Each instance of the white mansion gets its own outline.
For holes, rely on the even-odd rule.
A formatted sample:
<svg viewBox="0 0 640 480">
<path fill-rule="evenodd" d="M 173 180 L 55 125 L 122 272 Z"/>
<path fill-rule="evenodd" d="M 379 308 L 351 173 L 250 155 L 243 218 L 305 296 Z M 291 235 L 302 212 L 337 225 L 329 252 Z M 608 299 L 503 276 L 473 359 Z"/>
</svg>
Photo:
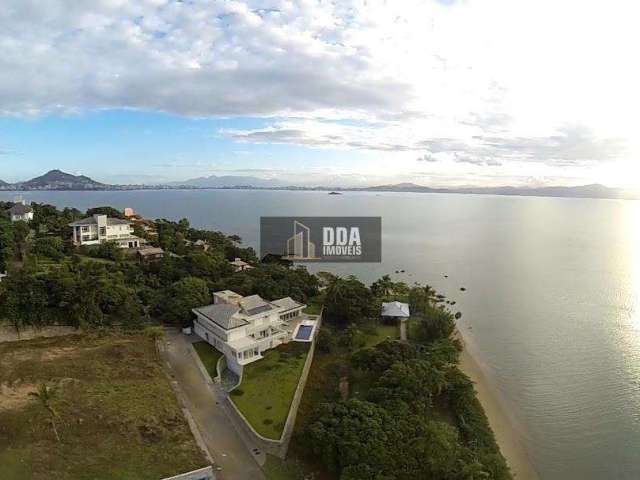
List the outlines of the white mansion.
<svg viewBox="0 0 640 480">
<path fill-rule="evenodd" d="M 106 215 L 95 214 L 91 217 L 88 217 L 69 224 L 73 229 L 73 242 L 75 246 L 86 245 L 94 245 L 109 241 L 113 241 L 123 248 L 136 248 L 141 246 L 145 242 L 140 238 L 133 234 L 133 229 L 132 222 L 115 218 L 111 218 Z"/>
<path fill-rule="evenodd" d="M 8 211 L 10 218 L 12 222 L 20 221 L 24 221 L 28 222 L 33 220 L 34 214 L 33 208 L 25 203 L 24 201 L 19 201 L 12 206 Z"/>
<path fill-rule="evenodd" d="M 244 365 L 260 359 L 264 351 L 291 340 L 302 341 L 311 341 L 316 323 L 301 312 L 307 306 L 299 303 L 288 297 L 269 302 L 257 295 L 244 297 L 230 290 L 224 290 L 213 293 L 214 304 L 193 309 L 193 313 L 198 317 L 194 321 L 194 332 L 225 355 L 227 367 L 239 376 Z"/>
</svg>

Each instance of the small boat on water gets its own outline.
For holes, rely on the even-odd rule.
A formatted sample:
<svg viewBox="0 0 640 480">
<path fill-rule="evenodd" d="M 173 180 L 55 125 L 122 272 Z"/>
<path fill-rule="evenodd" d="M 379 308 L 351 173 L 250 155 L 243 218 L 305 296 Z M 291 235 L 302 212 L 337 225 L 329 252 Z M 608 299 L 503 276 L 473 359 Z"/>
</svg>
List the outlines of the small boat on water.
<svg viewBox="0 0 640 480">
<path fill-rule="evenodd" d="M 332 191 L 327 194 L 331 195 L 342 195 L 342 193 L 333 191 Z"/>
</svg>

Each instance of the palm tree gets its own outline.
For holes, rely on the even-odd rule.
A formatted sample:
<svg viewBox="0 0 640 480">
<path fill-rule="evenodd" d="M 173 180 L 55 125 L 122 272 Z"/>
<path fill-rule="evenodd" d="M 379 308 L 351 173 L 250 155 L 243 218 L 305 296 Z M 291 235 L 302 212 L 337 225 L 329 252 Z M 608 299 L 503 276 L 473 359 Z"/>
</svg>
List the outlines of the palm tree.
<svg viewBox="0 0 640 480">
<path fill-rule="evenodd" d="M 60 438 L 56 426 L 55 419 L 58 415 L 56 411 L 52 405 L 52 401 L 56 398 L 57 394 L 57 389 L 49 387 L 43 383 L 39 387 L 37 392 L 30 392 L 30 395 L 38 399 L 40 403 L 49 413 L 51 417 L 51 422 L 54 433 L 58 442 L 60 442 Z"/>
<path fill-rule="evenodd" d="M 326 291 L 325 301 L 327 303 L 331 302 L 336 303 L 342 300 L 343 294 L 343 289 L 344 281 L 340 276 L 336 276 L 331 279 Z"/>
<path fill-rule="evenodd" d="M 372 284 L 371 288 L 374 292 L 380 296 L 385 298 L 389 296 L 394 290 L 394 283 L 391 279 L 389 275 L 385 275 Z"/>
</svg>

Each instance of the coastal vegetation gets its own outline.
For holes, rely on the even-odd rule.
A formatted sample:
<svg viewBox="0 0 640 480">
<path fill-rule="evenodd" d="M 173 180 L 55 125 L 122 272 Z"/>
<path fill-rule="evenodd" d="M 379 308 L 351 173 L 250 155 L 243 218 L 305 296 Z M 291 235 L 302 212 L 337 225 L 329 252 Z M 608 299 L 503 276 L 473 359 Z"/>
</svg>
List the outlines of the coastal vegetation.
<svg viewBox="0 0 640 480">
<path fill-rule="evenodd" d="M 34 220 L 28 224 L 0 218 L 0 270 L 6 269 L 9 275 L 0 282 L 0 318 L 18 330 L 55 324 L 76 326 L 89 339 L 98 339 L 115 330 L 140 340 L 154 354 L 152 372 L 159 368 L 153 348 L 153 336 L 143 333 L 156 325 L 189 326 L 192 321 L 191 309 L 211 302 L 211 292 L 228 288 L 242 295 L 258 294 L 267 299 L 289 297 L 308 305 L 312 312 L 324 311 L 314 359 L 299 411 L 288 461 L 269 461 L 267 472 L 287 472 L 287 478 L 301 478 L 314 472 L 319 478 L 353 480 L 435 478 L 444 480 L 507 479 L 511 477 L 470 380 L 457 368 L 462 345 L 456 338 L 455 315 L 448 310 L 445 298 L 426 285 L 409 286 L 384 276 L 369 287 L 353 276 L 341 278 L 325 272 L 316 275 L 275 258 L 259 261 L 253 248 L 243 247 L 238 237 L 192 228 L 186 218 L 176 222 L 162 218 L 152 222 L 152 230 L 137 230 L 150 244 L 164 249 L 164 258 L 142 262 L 134 255 L 109 243 L 93 247 L 73 247 L 68 223 L 94 212 L 120 213 L 103 207 L 84 212 L 34 203 Z M 258 432 L 270 438 L 280 437 L 309 345 L 295 343 L 278 347 L 245 368 L 242 385 L 233 392 L 232 399 Z M 381 303 L 396 300 L 410 304 L 409 341 L 398 341 L 398 323 L 380 320 Z M 63 446 L 67 440 L 68 411 L 63 408 L 65 391 L 53 390 L 49 404 L 60 417 L 54 417 L 41 400 L 38 414 L 44 423 L 54 420 Z M 117 393 L 129 386 L 129 372 L 121 371 L 100 377 L 102 392 Z M 106 335 L 104 342 L 116 349 L 112 363 L 125 358 L 124 367 L 134 368 L 129 355 L 146 359 L 144 351 L 125 352 L 128 343 Z M 140 414 L 146 401 L 154 403 L 161 394 L 176 406 L 170 390 L 148 398 L 135 391 L 140 403 L 130 407 Z M 54 374 L 30 377 L 35 392 L 41 384 L 58 389 Z M 86 356 L 76 363 L 68 376 L 75 378 L 74 369 L 98 369 L 95 358 Z M 239 257 L 255 268 L 235 273 L 229 261 Z M 141 427 L 144 432 L 165 432 L 162 419 Z M 92 398 L 77 392 L 78 408 L 84 408 L 83 401 L 95 409 Z M 200 351 L 210 372 L 216 359 L 208 353 Z M 56 441 L 51 425 L 38 431 Z M 14 429 L 28 420 L 18 415 L 12 423 Z M 151 449 L 133 463 L 148 461 Z M 133 369 L 132 380 L 147 373 Z M 0 458 L 6 457 L 9 446 L 4 444 Z M 126 462 L 130 454 L 116 449 Z M 0 203 L 0 211 L 11 205 Z M 163 412 L 172 411 L 166 402 Z"/>
<path fill-rule="evenodd" d="M 167 254 L 162 259 L 151 262 L 139 262 L 134 254 L 109 242 L 94 246 L 74 247 L 71 242 L 71 231 L 67 224 L 93 213 L 115 214 L 117 210 L 107 207 L 98 207 L 83 213 L 75 209 L 59 210 L 51 205 L 32 204 L 34 219 L 30 222 L 13 222 L 0 214 L 0 272 L 8 271 L 8 276 L 0 284 L 0 317 L 18 329 L 59 324 L 91 329 L 117 326 L 133 329 L 160 322 L 168 325 L 183 326 L 191 323 L 191 308 L 211 302 L 211 291 L 228 288 L 245 295 L 258 293 L 266 298 L 290 297 L 303 302 L 318 294 L 318 280 L 304 269 L 275 263 L 258 263 L 254 249 L 239 244 L 239 238 L 215 232 L 191 228 L 186 218 L 176 222 L 163 219 L 153 222 L 157 235 L 143 233 L 149 244 L 162 247 Z M 228 261 L 237 257 L 254 264 L 256 268 L 246 272 L 234 273 Z M 0 211 L 4 212 L 12 204 L 0 201 Z M 205 242 L 207 250 L 196 245 L 197 241 Z"/>
<path fill-rule="evenodd" d="M 325 303 L 325 323 L 321 329 L 317 351 L 301 404 L 289 458 L 291 468 L 279 467 L 292 478 L 302 478 L 312 472 L 322 478 L 338 478 L 342 480 L 435 478 L 442 479 L 510 479 L 511 475 L 498 447 L 483 410 L 475 395 L 473 384 L 457 365 L 462 346 L 455 336 L 455 319 L 429 286 L 412 286 L 393 282 L 386 275 L 369 288 L 354 278 L 333 278 L 327 288 Z M 361 301 L 363 297 L 377 306 L 383 301 L 404 300 L 410 303 L 412 315 L 409 341 L 405 343 L 380 335 L 372 336 L 370 332 L 395 326 L 381 324 L 378 316 Z M 291 471 L 298 471 L 300 464 L 304 473 L 297 477 L 291 477 Z"/>
</svg>

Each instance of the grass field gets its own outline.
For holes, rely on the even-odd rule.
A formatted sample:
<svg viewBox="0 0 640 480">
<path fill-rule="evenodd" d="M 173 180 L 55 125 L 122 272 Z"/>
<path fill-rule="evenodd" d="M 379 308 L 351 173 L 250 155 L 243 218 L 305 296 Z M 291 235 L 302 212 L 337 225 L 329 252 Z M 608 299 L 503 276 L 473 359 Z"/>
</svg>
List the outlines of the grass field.
<svg viewBox="0 0 640 480">
<path fill-rule="evenodd" d="M 376 328 L 375 334 L 367 335 L 365 343 L 365 347 L 371 347 L 376 345 L 380 343 L 388 338 L 395 340 L 399 338 L 400 332 L 398 324 L 393 325 L 379 324 Z"/>
<path fill-rule="evenodd" d="M 214 379 L 217 375 L 217 362 L 223 354 L 208 343 L 204 341 L 193 343 L 193 346 L 212 379 Z"/>
<path fill-rule="evenodd" d="M 264 358 L 259 360 L 244 367 L 242 381 L 239 387 L 231 393 L 231 399 L 251 424 L 256 431 L 267 438 L 280 439 L 293 397 L 309 350 L 309 343 L 291 342 L 266 352 Z"/>
<path fill-rule="evenodd" d="M 153 341 L 142 334 L 84 334 L 0 344 L 0 477 L 4 480 L 32 479 L 79 480 L 125 479 L 156 480 L 204 466 L 206 462 L 195 442 L 158 360 Z M 52 426 L 51 415 L 41 403 L 31 395 L 43 383 L 57 392 L 50 403 L 56 413 L 54 419 L 61 439 L 57 442 Z"/>
</svg>

